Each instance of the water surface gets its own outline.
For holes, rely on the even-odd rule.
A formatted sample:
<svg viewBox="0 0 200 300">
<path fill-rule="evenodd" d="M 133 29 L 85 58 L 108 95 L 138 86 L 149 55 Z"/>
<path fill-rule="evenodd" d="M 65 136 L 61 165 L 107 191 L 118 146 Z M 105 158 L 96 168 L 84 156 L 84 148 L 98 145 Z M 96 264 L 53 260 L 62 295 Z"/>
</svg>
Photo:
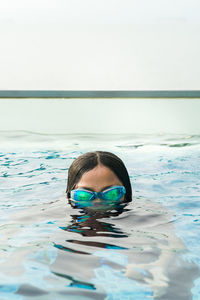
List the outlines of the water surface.
<svg viewBox="0 0 200 300">
<path fill-rule="evenodd" d="M 200 137 L 196 136 L 88 136 L 41 135 L 24 132 L 5 132 L 0 135 L 1 148 L 0 157 L 1 172 L 0 183 L 0 207 L 1 211 L 0 226 L 0 294 L 2 299 L 75 299 L 196 299 L 200 299 L 200 260 L 199 256 L 200 196 L 199 184 L 200 172 Z M 120 212 L 115 211 L 105 214 L 88 214 L 81 210 L 73 209 L 67 202 L 65 194 L 67 171 L 72 161 L 79 155 L 89 150 L 105 150 L 112 151 L 123 159 L 129 172 L 133 189 L 133 201 Z"/>
</svg>

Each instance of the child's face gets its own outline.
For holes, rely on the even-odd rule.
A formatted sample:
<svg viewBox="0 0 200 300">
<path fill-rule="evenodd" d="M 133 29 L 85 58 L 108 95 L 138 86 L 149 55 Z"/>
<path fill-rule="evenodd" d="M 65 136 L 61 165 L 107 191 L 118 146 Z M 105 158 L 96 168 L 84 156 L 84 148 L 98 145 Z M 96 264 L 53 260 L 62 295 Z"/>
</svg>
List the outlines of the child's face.
<svg viewBox="0 0 200 300">
<path fill-rule="evenodd" d="M 112 186 L 121 186 L 123 185 L 121 181 L 118 178 L 112 171 L 112 170 L 105 166 L 100 164 L 93 169 L 83 174 L 80 180 L 77 184 L 75 188 L 78 189 L 79 188 L 90 190 L 96 192 L 100 192 Z M 101 200 L 100 199 L 96 199 L 92 201 L 97 204 L 101 202 Z M 124 195 L 121 199 L 122 202 L 124 199 Z"/>
</svg>

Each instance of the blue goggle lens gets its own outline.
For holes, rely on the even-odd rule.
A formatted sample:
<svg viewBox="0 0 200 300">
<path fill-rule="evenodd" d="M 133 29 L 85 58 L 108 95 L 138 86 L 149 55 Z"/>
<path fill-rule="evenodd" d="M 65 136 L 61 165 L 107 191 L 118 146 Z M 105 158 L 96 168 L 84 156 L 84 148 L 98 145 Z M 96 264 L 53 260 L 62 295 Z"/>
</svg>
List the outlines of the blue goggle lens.
<svg viewBox="0 0 200 300">
<path fill-rule="evenodd" d="M 111 188 L 107 190 L 102 192 L 102 199 L 105 200 L 111 200 L 116 201 L 120 200 L 125 193 L 125 188 L 122 186 L 118 186 L 120 187 Z"/>
<path fill-rule="evenodd" d="M 92 199 L 93 195 L 93 193 L 89 191 L 78 189 L 76 190 L 72 190 L 71 193 L 71 198 L 76 201 L 90 201 Z"/>
</svg>

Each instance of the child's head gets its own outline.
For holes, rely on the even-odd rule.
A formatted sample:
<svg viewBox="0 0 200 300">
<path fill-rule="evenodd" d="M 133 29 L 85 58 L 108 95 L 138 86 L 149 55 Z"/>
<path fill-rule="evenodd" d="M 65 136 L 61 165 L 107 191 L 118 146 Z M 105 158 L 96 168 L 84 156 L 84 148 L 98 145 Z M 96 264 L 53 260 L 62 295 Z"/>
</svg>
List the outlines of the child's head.
<svg viewBox="0 0 200 300">
<path fill-rule="evenodd" d="M 86 153 L 78 157 L 72 164 L 69 169 L 68 175 L 67 190 L 66 189 L 68 199 L 76 198 L 85 200 L 86 199 L 88 203 L 96 208 L 100 205 L 100 201 L 102 206 L 102 201 L 99 200 L 105 199 L 103 206 L 110 201 L 113 203 L 112 199 L 108 199 L 112 197 L 115 198 L 122 203 L 126 203 L 132 201 L 132 194 L 131 185 L 128 173 L 126 168 L 124 164 L 121 159 L 112 153 L 103 151 L 95 151 Z M 88 201 L 90 197 L 91 201 Z M 87 204 L 84 205 L 87 207 Z M 96 194 L 92 193 L 95 192 Z"/>
</svg>

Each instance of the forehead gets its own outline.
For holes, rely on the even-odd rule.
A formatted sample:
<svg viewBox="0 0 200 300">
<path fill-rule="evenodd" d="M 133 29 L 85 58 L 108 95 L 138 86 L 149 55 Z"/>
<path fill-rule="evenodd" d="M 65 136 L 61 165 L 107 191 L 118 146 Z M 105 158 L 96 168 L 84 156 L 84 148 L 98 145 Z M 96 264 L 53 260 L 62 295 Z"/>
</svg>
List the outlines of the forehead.
<svg viewBox="0 0 200 300">
<path fill-rule="evenodd" d="M 87 188 L 96 191 L 100 191 L 105 188 L 114 185 L 122 185 L 121 181 L 119 179 L 112 170 L 107 167 L 102 165 L 99 165 L 89 171 L 84 173 L 79 181 L 76 186 L 78 188 L 82 187 L 83 188 Z"/>
</svg>

